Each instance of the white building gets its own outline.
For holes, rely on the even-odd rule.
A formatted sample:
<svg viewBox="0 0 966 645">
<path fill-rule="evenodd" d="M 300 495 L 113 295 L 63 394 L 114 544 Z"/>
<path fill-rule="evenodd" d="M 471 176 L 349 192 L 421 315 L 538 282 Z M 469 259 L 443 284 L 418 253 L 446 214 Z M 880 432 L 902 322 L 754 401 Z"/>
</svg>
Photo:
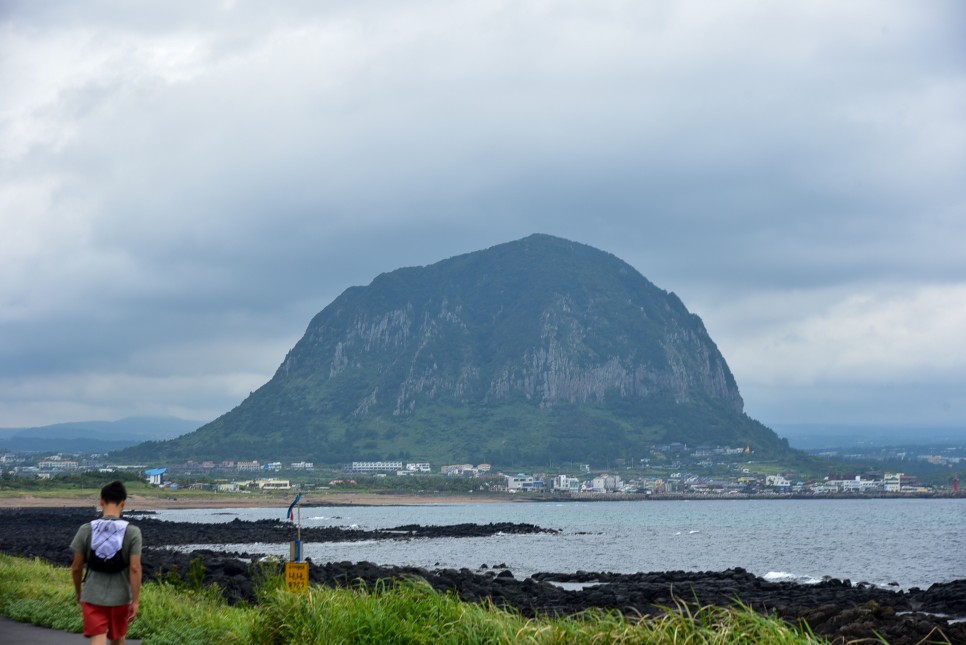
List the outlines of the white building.
<svg viewBox="0 0 966 645">
<path fill-rule="evenodd" d="M 79 461 L 64 459 L 58 455 L 45 460 L 43 460 L 38 463 L 38 467 L 42 469 L 55 470 L 75 470 L 79 468 Z"/>
<path fill-rule="evenodd" d="M 395 472 L 403 469 L 403 461 L 371 461 L 365 462 L 359 461 L 351 463 L 350 472 Z"/>
<path fill-rule="evenodd" d="M 159 486 L 163 485 L 164 476 L 166 472 L 166 468 L 159 468 L 157 469 L 146 470 L 144 474 L 150 484 Z"/>
<path fill-rule="evenodd" d="M 477 476 L 479 471 L 471 464 L 449 464 L 441 467 L 441 473 L 448 476 Z"/>
<path fill-rule="evenodd" d="M 554 477 L 551 483 L 552 489 L 555 491 L 568 492 L 577 492 L 580 488 L 580 479 L 561 474 Z"/>
<path fill-rule="evenodd" d="M 781 489 L 787 489 L 791 487 L 791 482 L 781 475 L 767 475 L 765 485 L 769 487 Z"/>
<path fill-rule="evenodd" d="M 857 475 L 854 479 L 836 480 L 830 480 L 826 482 L 826 486 L 832 488 L 835 492 L 852 493 L 871 493 L 883 490 L 884 484 L 883 480 L 862 479 Z"/>
<path fill-rule="evenodd" d="M 583 484 L 582 489 L 589 492 L 602 493 L 619 491 L 623 486 L 623 483 L 619 476 L 611 476 L 607 474 L 603 474 Z"/>
<path fill-rule="evenodd" d="M 521 473 L 517 475 L 506 475 L 505 477 L 507 489 L 509 491 L 533 491 L 535 480 L 532 475 L 525 475 Z"/>
<path fill-rule="evenodd" d="M 902 478 L 904 477 L 904 473 L 886 473 L 884 476 L 884 490 L 887 492 L 901 492 L 902 488 Z"/>
<path fill-rule="evenodd" d="M 259 489 L 264 491 L 279 490 L 290 490 L 291 488 L 290 480 L 268 479 L 262 479 L 255 482 Z"/>
</svg>

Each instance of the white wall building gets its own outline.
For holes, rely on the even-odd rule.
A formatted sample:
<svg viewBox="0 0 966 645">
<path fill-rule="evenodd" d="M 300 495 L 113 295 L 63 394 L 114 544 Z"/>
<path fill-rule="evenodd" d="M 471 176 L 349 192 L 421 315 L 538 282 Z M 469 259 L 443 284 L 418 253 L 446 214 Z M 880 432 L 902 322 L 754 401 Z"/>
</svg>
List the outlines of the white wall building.
<svg viewBox="0 0 966 645">
<path fill-rule="evenodd" d="M 290 480 L 268 479 L 260 479 L 255 482 L 259 489 L 264 491 L 279 490 L 290 490 L 291 488 Z"/>
<path fill-rule="evenodd" d="M 791 482 L 781 475 L 767 475 L 765 484 L 768 487 L 783 489 L 791 488 Z"/>
<path fill-rule="evenodd" d="M 530 475 L 519 474 L 517 475 L 505 475 L 507 490 L 510 491 L 529 491 L 533 490 L 535 481 L 534 477 Z"/>
<path fill-rule="evenodd" d="M 858 475 L 854 479 L 836 480 L 830 480 L 826 482 L 826 486 L 832 488 L 835 492 L 852 493 L 871 493 L 883 490 L 884 486 L 883 480 L 861 479 Z"/>
<path fill-rule="evenodd" d="M 154 469 L 146 470 L 144 474 L 150 485 L 162 486 L 164 483 L 164 476 L 166 473 L 167 468 Z"/>
<path fill-rule="evenodd" d="M 403 461 L 357 461 L 351 463 L 350 471 L 355 472 L 395 472 L 403 469 Z"/>
<path fill-rule="evenodd" d="M 902 478 L 904 477 L 904 473 L 886 473 L 884 476 L 884 490 L 887 492 L 901 492 L 902 488 Z"/>
<path fill-rule="evenodd" d="M 551 482 L 552 489 L 555 491 L 568 492 L 577 492 L 580 488 L 580 478 L 570 477 L 566 475 L 557 475 Z"/>
</svg>

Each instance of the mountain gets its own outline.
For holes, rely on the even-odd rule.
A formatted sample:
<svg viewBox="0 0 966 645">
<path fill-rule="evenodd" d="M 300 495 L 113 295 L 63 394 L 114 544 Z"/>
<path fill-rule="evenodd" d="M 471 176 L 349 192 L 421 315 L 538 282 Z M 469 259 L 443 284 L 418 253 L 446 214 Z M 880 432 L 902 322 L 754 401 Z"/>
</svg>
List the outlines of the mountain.
<svg viewBox="0 0 966 645">
<path fill-rule="evenodd" d="M 197 429 L 203 423 L 171 417 L 129 417 L 114 421 L 96 421 L 72 422 L 26 428 L 0 428 L 0 451 L 7 450 L 19 452 L 40 452 L 93 453 L 106 452 L 136 445 L 149 440 L 161 440 L 173 438 Z"/>
<path fill-rule="evenodd" d="M 229 412 L 195 432 L 172 441 L 146 445 L 126 452 L 136 458 L 303 459 L 325 463 L 385 459 L 512 465 L 630 460 L 647 457 L 652 444 L 679 442 L 750 448 L 772 456 L 788 451 L 787 444 L 767 428 L 743 414 L 743 402 L 731 372 L 698 316 L 689 312 L 677 296 L 656 287 L 626 262 L 592 247 L 545 235 L 536 235 L 418 268 L 403 268 L 377 277 L 366 287 L 351 287 L 316 315 L 270 381 Z"/>
</svg>

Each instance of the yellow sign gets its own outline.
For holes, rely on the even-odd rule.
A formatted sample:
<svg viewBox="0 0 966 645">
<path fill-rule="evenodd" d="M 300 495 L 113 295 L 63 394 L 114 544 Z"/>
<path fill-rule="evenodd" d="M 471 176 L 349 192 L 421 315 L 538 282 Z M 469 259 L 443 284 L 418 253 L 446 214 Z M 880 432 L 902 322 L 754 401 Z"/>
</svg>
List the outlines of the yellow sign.
<svg viewBox="0 0 966 645">
<path fill-rule="evenodd" d="M 309 576 L 308 563 L 304 562 L 287 562 L 285 565 L 285 574 L 287 589 L 291 592 L 304 592 L 308 590 Z"/>
</svg>

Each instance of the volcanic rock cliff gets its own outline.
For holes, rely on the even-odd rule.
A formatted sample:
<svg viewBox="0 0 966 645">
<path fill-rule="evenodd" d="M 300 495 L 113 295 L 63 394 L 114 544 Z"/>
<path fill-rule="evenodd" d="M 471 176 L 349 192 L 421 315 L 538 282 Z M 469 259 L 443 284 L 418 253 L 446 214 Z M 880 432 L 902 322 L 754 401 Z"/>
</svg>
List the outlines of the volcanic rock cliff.
<svg viewBox="0 0 966 645">
<path fill-rule="evenodd" d="M 698 317 L 688 311 L 678 297 L 655 286 L 624 261 L 592 247 L 545 235 L 537 235 L 418 268 L 406 268 L 378 276 L 369 286 L 349 288 L 311 321 L 305 334 L 287 356 L 271 380 L 233 410 L 187 437 L 146 447 L 154 454 L 217 458 L 305 458 L 328 463 L 368 459 L 402 459 L 517 464 L 640 458 L 657 442 L 684 442 L 750 448 L 765 453 L 783 452 L 787 447 L 774 433 L 743 414 L 743 403 L 732 373 Z"/>
</svg>

